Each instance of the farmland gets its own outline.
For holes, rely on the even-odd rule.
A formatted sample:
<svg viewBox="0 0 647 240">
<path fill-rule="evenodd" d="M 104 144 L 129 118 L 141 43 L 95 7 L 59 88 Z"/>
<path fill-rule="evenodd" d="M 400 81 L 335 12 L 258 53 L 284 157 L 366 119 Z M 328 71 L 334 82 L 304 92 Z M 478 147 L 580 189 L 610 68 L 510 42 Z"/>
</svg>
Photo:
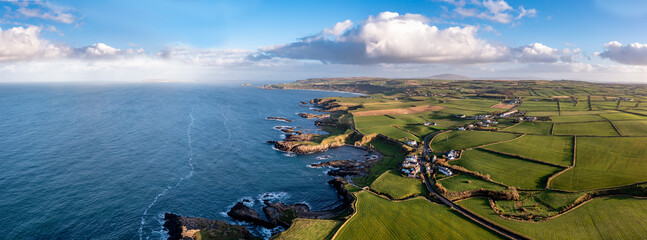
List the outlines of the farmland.
<svg viewBox="0 0 647 240">
<path fill-rule="evenodd" d="M 509 186 L 513 186 L 524 189 L 542 189 L 546 184 L 547 178 L 561 169 L 556 167 L 528 161 L 516 158 L 475 149 L 473 150 L 465 151 L 460 160 L 449 162 L 453 165 L 458 165 L 483 174 L 489 174 L 492 180 L 502 183 Z M 518 176 L 524 176 L 522 179 Z"/>
<path fill-rule="evenodd" d="M 647 221 L 647 199 L 636 199 L 628 197 L 604 197 L 606 198 L 595 199 L 572 211 L 562 216 L 542 222 L 536 223 L 523 222 L 503 219 L 492 210 L 486 199 L 476 198 L 460 201 L 460 205 L 488 219 L 505 227 L 512 229 L 532 238 L 541 239 L 637 239 L 647 235 L 647 228 L 644 228 L 644 222 Z"/>
<path fill-rule="evenodd" d="M 520 136 L 519 134 L 496 132 L 472 131 L 454 131 L 450 132 L 444 133 L 436 136 L 434 140 L 431 144 L 431 148 L 436 152 L 445 152 L 451 150 L 458 150 L 476 147 L 486 144 L 503 141 L 510 140 Z"/>
<path fill-rule="evenodd" d="M 406 143 L 411 140 L 421 142 L 434 136 L 429 146 L 435 159 L 421 159 L 430 165 L 430 186 L 450 199 L 463 199 L 458 204 L 500 225 L 530 238 L 543 239 L 599 239 L 638 238 L 647 234 L 641 224 L 647 217 L 644 200 L 612 195 L 647 196 L 644 183 L 647 179 L 647 102 L 647 86 L 593 84 L 571 81 L 449 81 L 417 79 L 366 80 L 342 79 L 338 84 L 325 80 L 325 89 L 363 91 L 369 95 L 351 98 L 326 98 L 331 102 L 329 110 L 341 112 L 346 128 L 332 132 L 347 136 L 345 143 L 372 148 L 383 153 L 384 159 L 373 164 L 367 174 L 352 178 L 353 185 L 346 185 L 358 198 L 355 203 L 358 211 L 337 232 L 337 239 L 469 238 L 497 238 L 484 228 L 441 205 L 435 204 L 420 179 L 406 178 L 400 174 L 401 164 L 405 156 L 413 154 L 423 157 L 424 148 Z M 463 150 L 460 157 L 450 157 L 449 150 Z M 364 140 L 362 136 L 377 134 L 384 137 Z M 442 173 L 440 166 L 450 167 L 453 173 Z M 329 227 L 322 227 L 320 232 L 336 232 Z M 362 135 L 354 137 L 353 127 Z M 369 187 L 370 191 L 364 191 L 358 187 Z M 512 221 L 505 218 L 513 218 L 524 221 Z M 487 235 L 477 237 L 474 232 Z M 490 200 L 497 211 L 493 211 Z"/>
<path fill-rule="evenodd" d="M 618 134 L 611 124 L 612 123 L 606 122 L 587 122 L 583 123 L 564 123 L 556 124 L 554 132 L 555 135 L 571 135 L 594 136 L 618 136 Z"/>
<path fill-rule="evenodd" d="M 407 198 L 412 196 L 421 195 L 427 192 L 423 185 L 421 181 L 414 179 L 400 176 L 400 174 L 387 171 L 375 180 L 370 186 L 371 189 L 376 192 L 384 195 L 392 199 L 402 199 Z"/>
<path fill-rule="evenodd" d="M 600 188 L 605 188 L 630 184 L 642 181 L 647 181 L 647 174 L 644 173 L 647 168 L 647 148 L 644 147 L 647 137 L 617 137 L 613 138 L 609 137 L 578 137 L 577 142 L 577 160 L 574 168 L 565 172 L 554 179 L 551 183 L 551 187 L 557 189 L 573 191 Z"/>
<path fill-rule="evenodd" d="M 568 166 L 572 165 L 573 151 L 573 138 L 571 137 L 533 135 L 526 135 L 513 141 L 488 146 L 485 148 L 501 152 L 509 153 L 529 158 L 552 163 L 564 166 Z"/>
<path fill-rule="evenodd" d="M 501 238 L 462 217 L 447 207 L 427 201 L 423 198 L 416 198 L 400 202 L 393 202 L 376 196 L 367 192 L 358 192 L 357 197 L 357 212 L 339 231 L 335 239 L 496 239 Z"/>
<path fill-rule="evenodd" d="M 341 221 L 333 220 L 307 219 L 295 219 L 289 229 L 270 239 L 277 240 L 310 240 L 331 239 L 333 234 L 342 223 Z"/>
</svg>

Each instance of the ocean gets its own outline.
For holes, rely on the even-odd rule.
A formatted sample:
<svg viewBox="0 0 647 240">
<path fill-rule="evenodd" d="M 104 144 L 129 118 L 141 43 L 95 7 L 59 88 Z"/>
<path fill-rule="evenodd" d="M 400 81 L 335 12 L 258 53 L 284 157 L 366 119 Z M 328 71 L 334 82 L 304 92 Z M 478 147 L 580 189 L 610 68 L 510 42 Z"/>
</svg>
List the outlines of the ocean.
<svg viewBox="0 0 647 240">
<path fill-rule="evenodd" d="M 305 131 L 318 132 L 313 121 L 295 115 L 300 112 L 313 112 L 309 107 L 299 106 L 299 102 L 327 96 L 354 96 L 348 93 L 299 90 L 264 90 L 255 88 L 182 83 L 115 84 L 0 84 L 0 221 L 1 239 L 166 239 L 166 234 L 162 230 L 164 212 L 231 221 L 225 214 L 235 203 L 243 199 L 253 199 L 253 208 L 260 211 L 263 199 L 293 203 L 306 203 L 314 210 L 328 209 L 341 204 L 334 189 L 326 183 L 331 177 L 325 174 L 326 169 L 308 168 L 309 164 L 319 162 L 318 157 L 331 156 L 330 160 L 359 158 L 366 153 L 361 150 L 344 147 L 321 153 L 294 156 L 274 150 L 267 140 L 280 140 L 282 133 L 273 127 L 286 125 L 298 127 Z M 285 117 L 295 121 L 289 123 L 265 119 L 270 116 Z M 269 235 L 267 229 L 251 228 L 254 233 Z"/>
</svg>

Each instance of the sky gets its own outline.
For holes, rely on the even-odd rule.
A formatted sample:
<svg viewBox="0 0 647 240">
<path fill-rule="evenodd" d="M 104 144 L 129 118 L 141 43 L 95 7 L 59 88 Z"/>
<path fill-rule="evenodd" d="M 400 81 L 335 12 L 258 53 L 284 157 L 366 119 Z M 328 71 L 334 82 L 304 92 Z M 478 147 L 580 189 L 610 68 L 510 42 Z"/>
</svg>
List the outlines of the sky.
<svg viewBox="0 0 647 240">
<path fill-rule="evenodd" d="M 515 1 L 510 0 L 312 1 L 228 1 L 146 1 L 0 1 L 0 82 L 138 82 L 150 80 L 187 81 L 223 83 L 259 82 L 284 82 L 317 77 L 381 77 L 402 78 L 425 77 L 448 73 L 484 78 L 569 79 L 602 82 L 647 83 L 647 0 L 568 0 Z"/>
</svg>

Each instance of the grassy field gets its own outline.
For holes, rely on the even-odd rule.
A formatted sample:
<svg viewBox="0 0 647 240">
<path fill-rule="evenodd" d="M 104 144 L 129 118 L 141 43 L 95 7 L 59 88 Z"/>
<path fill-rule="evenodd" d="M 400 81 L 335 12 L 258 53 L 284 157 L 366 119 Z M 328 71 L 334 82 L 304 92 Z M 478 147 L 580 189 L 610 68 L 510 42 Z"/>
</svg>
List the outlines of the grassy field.
<svg viewBox="0 0 647 240">
<path fill-rule="evenodd" d="M 532 196 L 538 201 L 554 209 L 560 209 L 574 202 L 574 201 L 585 193 L 568 193 L 546 190 Z"/>
<path fill-rule="evenodd" d="M 541 239 L 640 239 L 647 235 L 647 228 L 644 227 L 644 223 L 647 222 L 647 200 L 643 199 L 635 199 L 627 197 L 608 197 L 604 198 L 595 199 L 564 215 L 544 222 L 534 223 L 515 221 L 503 219 L 492 210 L 487 200 L 482 198 L 474 198 L 461 201 L 458 204 L 474 212 L 483 217 L 503 226 L 532 238 Z"/>
<path fill-rule="evenodd" d="M 501 191 L 506 189 L 506 187 L 493 183 L 485 181 L 479 178 L 474 177 L 466 174 L 459 174 L 451 177 L 446 178 L 438 181 L 449 191 L 452 192 L 457 192 L 478 189 L 484 189 L 488 190 Z"/>
<path fill-rule="evenodd" d="M 557 102 L 551 101 L 524 101 L 523 103 L 518 109 L 522 111 L 531 111 L 540 112 L 557 111 L 558 109 Z"/>
<path fill-rule="evenodd" d="M 598 115 L 563 115 L 561 116 L 551 116 L 551 120 L 556 123 L 581 122 L 594 121 L 604 121 L 608 120 Z"/>
<path fill-rule="evenodd" d="M 357 197 L 357 213 L 340 229 L 336 238 L 340 240 L 350 239 L 354 240 L 369 239 L 501 239 L 498 235 L 482 228 L 478 225 L 464 218 L 445 206 L 432 203 L 421 197 L 400 202 L 393 202 L 376 196 L 367 192 L 358 192 Z"/>
<path fill-rule="evenodd" d="M 431 147 L 434 152 L 445 152 L 451 150 L 457 150 L 470 148 L 479 146 L 490 143 L 513 139 L 521 135 L 517 134 L 497 132 L 479 131 L 452 131 L 450 132 L 441 134 L 436 136 L 431 144 Z"/>
<path fill-rule="evenodd" d="M 316 240 L 331 239 L 337 229 L 341 226 L 342 222 L 335 220 L 311 219 L 303 219 L 300 218 L 293 220 L 292 225 L 285 231 L 271 238 L 273 240 Z"/>
<path fill-rule="evenodd" d="M 378 133 L 393 139 L 403 141 L 414 140 L 419 142 L 420 138 L 404 130 L 391 126 L 387 126 L 385 127 L 363 128 L 358 129 L 362 134 L 367 135 L 374 133 Z"/>
<path fill-rule="evenodd" d="M 618 128 L 619 132 L 624 136 L 647 136 L 647 121 L 614 121 L 614 125 Z"/>
<path fill-rule="evenodd" d="M 641 181 L 647 181 L 647 148 L 644 146 L 647 141 L 647 137 L 621 137 L 613 138 L 591 137 L 577 137 L 577 160 L 574 168 L 561 174 L 551 181 L 551 187 L 557 189 L 574 191 L 618 186 L 630 184 Z"/>
<path fill-rule="evenodd" d="M 572 166 L 573 150 L 573 137 L 559 136 L 526 135 L 514 141 L 487 146 L 486 148 L 497 151 L 519 155 L 529 158 L 552 163 L 564 166 Z"/>
<path fill-rule="evenodd" d="M 476 149 L 474 150 L 465 151 L 460 160 L 450 162 L 450 164 L 462 166 L 470 170 L 479 172 L 483 174 L 489 174 L 492 180 L 502 183 L 506 185 L 524 189 L 542 189 L 546 184 L 547 178 L 562 169 L 556 167 L 532 162 Z"/>
<path fill-rule="evenodd" d="M 400 126 L 399 128 L 409 131 L 416 135 L 420 137 L 423 137 L 427 135 L 437 131 L 443 129 L 443 128 L 435 126 L 426 126 L 418 124 L 414 125 L 410 125 Z"/>
<path fill-rule="evenodd" d="M 420 180 L 400 176 L 400 174 L 390 171 L 386 171 L 375 180 L 370 186 L 371 189 L 376 192 L 387 196 L 392 199 L 402 199 L 413 196 L 425 194 L 427 191 L 426 189 Z"/>
<path fill-rule="evenodd" d="M 535 134 L 550 135 L 551 133 L 552 127 L 552 123 L 536 122 L 523 122 L 519 124 L 509 128 L 505 129 L 505 131 L 511 132 L 524 133 Z"/>
<path fill-rule="evenodd" d="M 596 136 L 618 136 L 618 134 L 613 127 L 610 122 L 588 122 L 586 123 L 566 123 L 556 124 L 554 132 L 555 135 L 573 135 Z"/>
<path fill-rule="evenodd" d="M 600 116 L 613 121 L 614 120 L 647 120 L 647 116 L 643 116 L 635 114 L 619 112 L 620 113 L 608 113 L 600 114 Z"/>
<path fill-rule="evenodd" d="M 397 170 L 399 165 L 403 160 L 405 156 L 401 149 L 380 139 L 375 139 L 369 143 L 378 151 L 384 155 L 383 159 L 375 163 L 370 169 L 368 174 L 364 176 L 355 178 L 353 180 L 357 185 L 362 186 L 368 186 L 376 179 L 381 175 L 388 170 Z"/>
</svg>

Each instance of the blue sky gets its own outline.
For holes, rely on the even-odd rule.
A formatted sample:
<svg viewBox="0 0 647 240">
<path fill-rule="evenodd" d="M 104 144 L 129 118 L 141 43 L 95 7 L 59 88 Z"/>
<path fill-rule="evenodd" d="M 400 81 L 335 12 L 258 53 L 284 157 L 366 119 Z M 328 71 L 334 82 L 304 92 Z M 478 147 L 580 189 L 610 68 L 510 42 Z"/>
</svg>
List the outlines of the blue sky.
<svg viewBox="0 0 647 240">
<path fill-rule="evenodd" d="M 464 0 L 421 1 L 54 1 L 40 2 L 0 1 L 0 74 L 5 76 L 0 81 L 137 81 L 151 79 L 232 82 L 247 80 L 270 81 L 288 81 L 311 77 L 383 76 L 388 77 L 421 77 L 450 72 L 475 77 L 527 77 L 600 81 L 647 82 L 647 1 L 630 0 L 622 1 L 582 0 L 562 1 Z"/>
</svg>

